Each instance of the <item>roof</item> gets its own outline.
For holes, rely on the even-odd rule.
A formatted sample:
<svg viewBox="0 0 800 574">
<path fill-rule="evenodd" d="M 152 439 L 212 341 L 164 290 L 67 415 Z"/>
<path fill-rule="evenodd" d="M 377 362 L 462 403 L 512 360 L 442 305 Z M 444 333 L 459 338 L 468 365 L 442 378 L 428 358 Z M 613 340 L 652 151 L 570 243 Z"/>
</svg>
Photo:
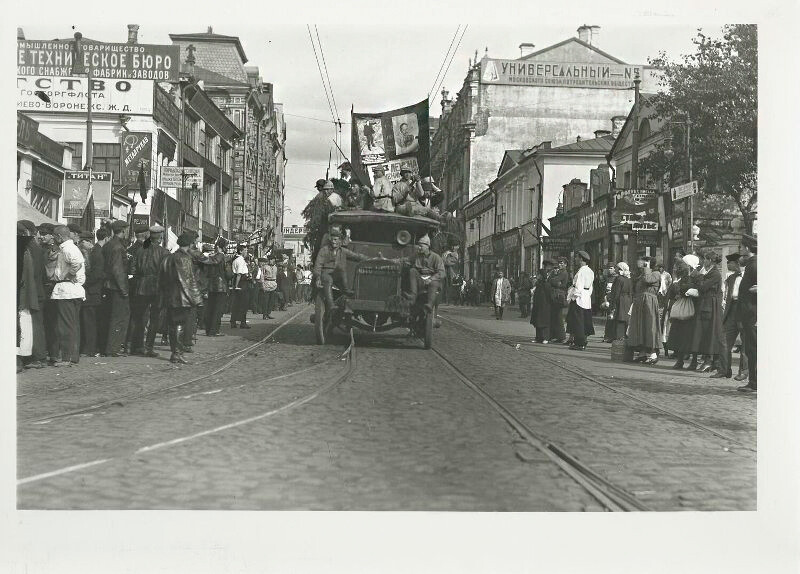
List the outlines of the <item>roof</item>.
<svg viewBox="0 0 800 574">
<path fill-rule="evenodd" d="M 18 194 L 17 195 L 17 220 L 30 220 L 37 226 L 43 223 L 51 223 L 57 225 L 60 223 L 35 209 L 25 198 Z"/>
<path fill-rule="evenodd" d="M 225 42 L 234 44 L 244 64 L 248 61 L 238 36 L 232 36 L 224 35 L 208 32 L 201 32 L 199 33 L 177 34 L 169 34 L 170 39 L 174 41 L 189 41 L 212 42 Z"/>
<path fill-rule="evenodd" d="M 201 66 L 195 65 L 194 68 L 194 75 L 197 80 L 201 80 L 212 85 L 224 85 L 226 86 L 239 85 L 246 88 L 249 84 L 245 82 L 241 82 L 207 69 Z"/>
<path fill-rule="evenodd" d="M 583 41 L 576 37 L 572 37 L 527 55 L 519 58 L 519 60 L 525 60 L 530 59 L 552 50 L 560 47 L 568 43 L 573 42 L 577 43 L 607 58 L 620 64 L 625 64 L 627 63 L 599 49 L 593 45 Z"/>
<path fill-rule="evenodd" d="M 523 158 L 525 150 L 521 149 L 515 149 L 511 150 L 505 150 L 501 163 L 498 169 L 498 178 L 507 171 L 518 165 Z"/>
<path fill-rule="evenodd" d="M 606 135 L 599 138 L 587 139 L 560 146 L 546 150 L 538 150 L 539 152 L 550 153 L 588 152 L 609 152 L 612 148 L 616 138 L 612 135 Z"/>
<path fill-rule="evenodd" d="M 631 129 L 634 106 L 631 106 L 631 108 L 617 138 L 612 147 L 609 151 L 609 155 L 613 155 L 619 149 L 624 149 L 624 142 L 626 141 L 628 133 Z M 640 104 L 644 110 L 649 108 L 649 99 L 655 96 L 657 94 L 649 93 L 644 93 L 640 92 Z M 643 116 L 642 119 L 643 119 L 648 116 Z"/>
<path fill-rule="evenodd" d="M 339 211 L 332 213 L 329 217 L 329 221 L 332 223 L 352 224 L 357 223 L 387 223 L 395 225 L 404 225 L 414 227 L 423 227 L 429 229 L 438 229 L 440 224 L 437 220 L 419 216 L 407 216 L 391 212 L 383 212 L 360 210 L 352 210 L 348 211 Z"/>
</svg>

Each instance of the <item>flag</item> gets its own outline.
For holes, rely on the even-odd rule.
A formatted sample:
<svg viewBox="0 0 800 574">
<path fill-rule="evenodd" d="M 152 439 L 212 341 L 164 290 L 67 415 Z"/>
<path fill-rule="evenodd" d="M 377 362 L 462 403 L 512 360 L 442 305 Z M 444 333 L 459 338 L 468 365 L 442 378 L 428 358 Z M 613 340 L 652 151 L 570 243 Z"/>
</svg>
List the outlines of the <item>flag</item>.
<svg viewBox="0 0 800 574">
<path fill-rule="evenodd" d="M 138 178 L 139 192 L 142 199 L 142 203 L 145 204 L 147 197 L 147 183 L 145 175 L 144 164 L 142 160 L 139 165 L 139 173 Z"/>
<path fill-rule="evenodd" d="M 95 209 L 93 195 L 93 186 L 90 178 L 88 186 L 87 201 L 82 214 L 80 226 L 83 230 L 95 232 Z"/>
</svg>

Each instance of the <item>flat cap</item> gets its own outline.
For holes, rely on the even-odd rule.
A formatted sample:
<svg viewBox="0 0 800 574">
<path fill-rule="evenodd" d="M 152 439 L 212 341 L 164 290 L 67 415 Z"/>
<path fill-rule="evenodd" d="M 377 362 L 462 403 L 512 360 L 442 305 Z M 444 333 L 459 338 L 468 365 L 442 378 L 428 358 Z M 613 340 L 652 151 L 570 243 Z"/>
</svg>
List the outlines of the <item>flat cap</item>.
<svg viewBox="0 0 800 574">
<path fill-rule="evenodd" d="M 40 224 L 37 229 L 38 229 L 40 233 L 47 234 L 52 234 L 54 230 L 54 226 L 52 223 L 46 222 L 41 224 Z"/>
<path fill-rule="evenodd" d="M 79 238 L 83 240 L 93 241 L 94 239 L 94 233 L 90 231 L 83 231 L 79 234 Z"/>
<path fill-rule="evenodd" d="M 111 229 L 116 233 L 123 230 L 127 228 L 128 226 L 127 222 L 120 220 L 116 220 L 111 223 Z"/>
<path fill-rule="evenodd" d="M 192 237 L 192 239 L 195 239 L 199 237 L 199 233 L 196 230 L 188 229 L 183 232 L 185 233 Z"/>
<path fill-rule="evenodd" d="M 323 179 L 318 179 L 315 184 L 315 187 L 319 188 L 325 184 L 327 180 Z"/>
<path fill-rule="evenodd" d="M 729 261 L 738 261 L 740 258 L 742 256 L 738 253 L 731 253 L 726 256 L 726 260 Z"/>
<path fill-rule="evenodd" d="M 17 223 L 19 223 L 25 226 L 28 231 L 30 231 L 32 235 L 35 235 L 37 229 L 35 225 L 32 221 L 28 220 L 21 220 Z"/>
<path fill-rule="evenodd" d="M 417 240 L 417 244 L 422 244 L 430 246 L 431 242 L 429 236 L 425 234 Z"/>
<path fill-rule="evenodd" d="M 80 234 L 82 231 L 80 225 L 73 223 L 69 223 L 68 225 L 67 223 L 67 228 L 72 232 Z"/>
<path fill-rule="evenodd" d="M 156 224 L 149 227 L 149 231 L 152 233 L 162 233 L 166 230 L 161 226 L 157 224 Z"/>
<path fill-rule="evenodd" d="M 177 241 L 178 246 L 183 247 L 191 245 L 193 242 L 194 237 L 187 232 L 183 232 L 178 238 Z"/>
<path fill-rule="evenodd" d="M 400 169 L 400 172 L 401 174 L 406 173 L 412 173 L 414 172 L 410 169 L 406 167 L 404 167 Z"/>
<path fill-rule="evenodd" d="M 583 260 L 587 262 L 590 262 L 591 258 L 589 254 L 585 251 L 581 250 L 577 252 L 577 256 L 579 257 Z"/>
<path fill-rule="evenodd" d="M 338 168 L 338 169 L 343 170 L 347 170 L 352 171 L 352 167 L 350 163 L 351 162 L 343 162 Z"/>
<path fill-rule="evenodd" d="M 340 237 L 342 236 L 342 232 L 341 228 L 336 226 L 332 226 L 329 230 L 328 232 L 329 236 L 334 237 Z"/>
<path fill-rule="evenodd" d="M 133 229 L 135 233 L 141 233 L 148 232 L 150 227 L 146 224 L 136 224 Z"/>
</svg>

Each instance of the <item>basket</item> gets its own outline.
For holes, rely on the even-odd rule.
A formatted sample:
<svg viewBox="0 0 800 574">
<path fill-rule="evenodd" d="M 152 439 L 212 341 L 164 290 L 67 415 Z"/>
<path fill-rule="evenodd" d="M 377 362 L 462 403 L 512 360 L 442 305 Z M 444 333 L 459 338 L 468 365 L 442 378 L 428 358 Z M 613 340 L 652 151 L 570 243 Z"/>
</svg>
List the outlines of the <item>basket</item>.
<svg viewBox="0 0 800 574">
<path fill-rule="evenodd" d="M 624 338 L 619 338 L 612 341 L 611 346 L 611 360 L 614 362 L 624 362 L 625 351 L 626 347 Z"/>
</svg>

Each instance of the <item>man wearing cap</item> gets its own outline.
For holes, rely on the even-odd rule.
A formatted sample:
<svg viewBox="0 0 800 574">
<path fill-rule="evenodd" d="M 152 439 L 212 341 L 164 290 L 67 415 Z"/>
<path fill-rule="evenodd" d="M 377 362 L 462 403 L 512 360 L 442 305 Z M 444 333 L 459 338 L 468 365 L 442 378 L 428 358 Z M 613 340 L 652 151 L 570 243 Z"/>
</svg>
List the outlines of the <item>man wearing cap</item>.
<svg viewBox="0 0 800 574">
<path fill-rule="evenodd" d="M 351 181 L 352 175 L 352 167 L 350 163 L 346 161 L 341 164 L 338 168 L 340 171 L 341 179 L 348 183 L 352 182 Z"/>
<path fill-rule="evenodd" d="M 743 266 L 743 275 L 739 286 L 738 313 L 742 328 L 743 349 L 747 357 L 749 379 L 748 384 L 737 389 L 743 392 L 757 392 L 757 255 L 757 241 L 753 236 L 743 235 L 740 251 L 740 260 Z"/>
<path fill-rule="evenodd" d="M 80 307 L 85 295 L 84 287 L 85 277 L 84 259 L 79 249 L 71 239 L 72 233 L 67 226 L 56 226 L 54 230 L 54 239 L 59 248 L 55 271 L 52 277 L 55 283 L 51 298 L 56 303 L 57 315 L 58 354 L 50 359 L 54 366 L 68 366 L 79 363 L 80 351 Z"/>
<path fill-rule="evenodd" d="M 394 211 L 392 184 L 385 176 L 385 168 L 381 165 L 373 166 L 374 182 L 372 191 L 373 203 L 373 209 L 380 211 L 390 212 Z"/>
<path fill-rule="evenodd" d="M 106 337 L 107 319 L 106 314 L 97 312 L 103 303 L 104 263 L 102 252 L 102 246 L 109 240 L 105 228 L 100 228 L 94 235 L 97 241 L 88 252 L 86 268 L 86 280 L 84 284 L 85 294 L 85 299 L 81 307 L 81 353 L 90 357 L 99 356 L 100 349 L 104 349 Z"/>
<path fill-rule="evenodd" d="M 424 290 L 427 295 L 424 307 L 427 312 L 432 312 L 434 307 L 436 294 L 445 277 L 446 272 L 443 260 L 438 254 L 430 250 L 430 239 L 427 234 L 419 238 L 416 243 L 416 252 L 414 258 L 400 258 L 394 260 L 410 267 L 409 274 L 410 296 L 412 302 L 416 301 L 419 292 Z"/>
<path fill-rule="evenodd" d="M 414 177 L 411 171 L 405 168 L 400 170 L 402 179 L 396 183 L 393 189 L 393 193 L 395 204 L 395 211 L 403 215 L 412 216 L 418 215 L 435 219 L 439 218 L 438 212 L 425 205 L 425 201 L 427 196 L 418 178 Z"/>
<path fill-rule="evenodd" d="M 163 304 L 167 309 L 169 340 L 171 351 L 170 362 L 184 364 L 189 363 L 183 356 L 186 338 L 184 335 L 190 315 L 189 310 L 201 303 L 201 297 L 195 277 L 193 257 L 189 252 L 190 247 L 194 241 L 193 236 L 185 232 L 178 237 L 178 249 L 166 257 L 162 266 L 159 281 L 163 296 Z"/>
<path fill-rule="evenodd" d="M 153 349 L 159 324 L 160 309 L 159 298 L 160 291 L 158 282 L 160 272 L 164 259 L 169 255 L 169 251 L 162 246 L 164 228 L 159 225 L 153 225 L 148 229 L 149 237 L 144 241 L 131 260 L 130 273 L 134 279 L 131 283 L 131 354 L 158 357 L 158 353 Z M 147 323 L 147 331 L 145 339 L 145 327 Z"/>
<path fill-rule="evenodd" d="M 741 283 L 740 254 L 736 252 L 726 256 L 727 268 L 730 273 L 725 280 L 725 290 L 723 304 L 723 326 L 722 330 L 725 346 L 719 358 L 720 364 L 719 370 L 710 377 L 713 378 L 732 378 L 732 350 L 737 338 L 742 331 L 738 310 L 739 289 Z M 748 369 L 746 354 L 742 351 L 739 367 L 738 381 L 743 379 L 742 373 Z"/>
<path fill-rule="evenodd" d="M 575 350 L 582 350 L 586 349 L 587 336 L 594 334 L 592 318 L 592 296 L 594 280 L 594 273 L 589 266 L 590 256 L 586 251 L 578 251 L 575 260 L 578 269 L 573 278 L 572 286 L 568 295 L 569 303 L 567 318 L 570 333 L 573 338 L 573 343 L 569 348 Z"/>
<path fill-rule="evenodd" d="M 250 276 L 250 272 L 245 258 L 248 253 L 248 249 L 246 245 L 239 245 L 237 248 L 237 254 L 232 263 L 232 270 L 234 275 L 232 295 L 233 299 L 232 304 L 230 324 L 232 328 L 240 327 L 244 329 L 249 329 L 246 319 L 249 294 Z"/>
<path fill-rule="evenodd" d="M 413 191 L 413 171 L 404 167 L 400 171 L 401 179 L 395 183 L 392 189 L 392 201 L 394 206 L 394 210 L 399 213 L 407 208 L 402 207 L 406 202 L 408 197 Z"/>
<path fill-rule="evenodd" d="M 130 317 L 128 268 L 125 242 L 128 226 L 125 221 L 118 220 L 111 223 L 111 228 L 113 235 L 110 239 L 102 248 L 104 272 L 105 276 L 104 286 L 109 319 L 108 336 L 105 351 L 106 356 L 116 357 L 128 355 L 122 349 L 127 333 Z"/>
<path fill-rule="evenodd" d="M 318 253 L 314 263 L 314 272 L 316 289 L 322 289 L 327 311 L 332 309 L 334 305 L 332 290 L 334 283 L 347 295 L 351 294 L 349 290 L 347 270 L 347 260 L 362 261 L 369 258 L 365 255 L 354 252 L 342 246 L 342 239 L 343 235 L 340 227 L 332 226 L 328 233 L 328 244 L 323 246 Z"/>
<path fill-rule="evenodd" d="M 228 290 L 228 284 L 226 274 L 226 264 L 233 259 L 234 255 L 226 255 L 226 248 L 229 242 L 224 238 L 220 237 L 214 245 L 214 249 L 209 257 L 201 261 L 207 287 L 208 295 L 206 308 L 205 329 L 207 336 L 221 336 L 220 328 L 222 316 L 226 306 Z"/>
</svg>

